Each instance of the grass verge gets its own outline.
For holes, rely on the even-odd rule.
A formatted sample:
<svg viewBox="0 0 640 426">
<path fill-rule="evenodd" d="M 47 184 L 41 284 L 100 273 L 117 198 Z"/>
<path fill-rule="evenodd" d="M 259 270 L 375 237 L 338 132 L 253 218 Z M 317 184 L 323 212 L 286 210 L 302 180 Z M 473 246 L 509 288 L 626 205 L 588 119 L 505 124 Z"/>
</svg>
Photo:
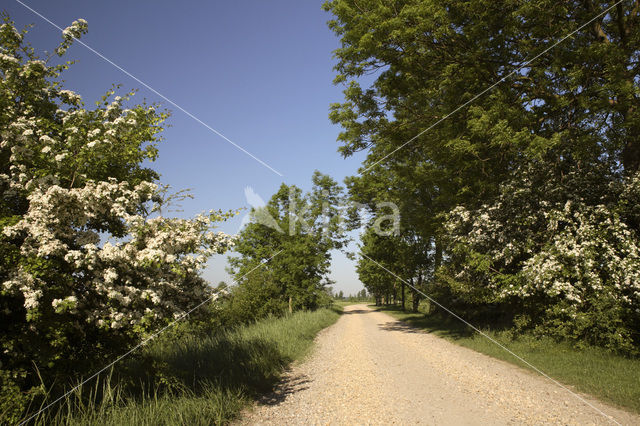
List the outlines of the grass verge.
<svg viewBox="0 0 640 426">
<path fill-rule="evenodd" d="M 309 312 L 298 312 L 282 318 L 269 318 L 210 337 L 186 337 L 158 340 L 144 350 L 143 356 L 122 366 L 129 373 L 118 378 L 108 377 L 96 382 L 91 389 L 79 389 L 59 404 L 55 412 L 36 420 L 36 424 L 92 425 L 198 425 L 225 424 L 236 418 L 240 411 L 258 396 L 272 387 L 288 364 L 305 356 L 312 346 L 314 337 L 319 331 L 335 322 L 339 316 L 341 309 L 336 307 Z"/>
<path fill-rule="evenodd" d="M 369 300 L 358 301 L 338 300 L 334 300 L 333 302 L 333 306 L 338 309 L 342 309 L 347 306 L 358 304 L 369 304 L 372 302 Z"/>
<path fill-rule="evenodd" d="M 488 335 L 525 360 L 555 379 L 565 384 L 573 386 L 576 390 L 593 395 L 602 400 L 640 413 L 640 359 L 623 357 L 597 347 L 577 348 L 566 342 L 560 342 L 547 338 L 540 338 L 529 335 L 514 336 L 508 331 L 482 330 Z M 531 368 L 483 336 L 479 334 L 457 320 L 444 319 L 440 317 L 416 313 L 402 312 L 399 307 L 390 306 L 377 308 L 404 322 L 481 353 L 530 369 Z"/>
</svg>

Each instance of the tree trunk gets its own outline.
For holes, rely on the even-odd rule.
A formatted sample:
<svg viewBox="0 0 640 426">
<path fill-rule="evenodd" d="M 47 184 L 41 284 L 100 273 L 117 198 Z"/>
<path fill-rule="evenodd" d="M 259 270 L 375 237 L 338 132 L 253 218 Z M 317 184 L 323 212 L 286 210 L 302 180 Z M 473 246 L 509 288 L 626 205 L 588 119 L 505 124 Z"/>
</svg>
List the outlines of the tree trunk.
<svg viewBox="0 0 640 426">
<path fill-rule="evenodd" d="M 441 265 L 443 256 L 442 244 L 438 238 L 437 237 L 434 241 L 435 248 L 434 261 L 434 274 Z"/>
<path fill-rule="evenodd" d="M 289 313 L 292 313 L 292 298 L 290 295 L 289 300 Z"/>
<path fill-rule="evenodd" d="M 418 309 L 420 301 L 420 296 L 415 290 L 413 294 L 412 307 L 412 312 L 416 313 L 417 311 L 418 313 Z"/>
<path fill-rule="evenodd" d="M 414 312 L 418 312 L 419 305 L 420 301 L 420 294 L 416 291 L 414 289 L 412 304 L 412 311 Z M 421 288 L 422 280 L 422 274 L 419 274 L 417 283 L 416 287 L 419 289 Z"/>
<path fill-rule="evenodd" d="M 402 311 L 406 310 L 405 309 L 405 284 L 403 280 L 402 282 L 401 289 L 401 293 Z"/>
</svg>

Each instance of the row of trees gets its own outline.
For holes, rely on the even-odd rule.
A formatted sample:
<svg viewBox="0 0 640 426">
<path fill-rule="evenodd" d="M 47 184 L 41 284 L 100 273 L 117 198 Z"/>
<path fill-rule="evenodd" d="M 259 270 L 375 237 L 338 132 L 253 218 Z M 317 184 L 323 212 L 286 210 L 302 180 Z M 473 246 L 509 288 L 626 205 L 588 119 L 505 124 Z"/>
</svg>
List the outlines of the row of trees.
<svg viewBox="0 0 640 426">
<path fill-rule="evenodd" d="M 345 295 L 343 291 L 341 290 L 334 294 L 333 295 L 334 298 L 338 300 L 355 301 L 364 301 L 368 300 L 368 297 L 366 289 L 362 289 L 354 294 Z"/>
<path fill-rule="evenodd" d="M 535 1 L 363 0 L 328 0 L 323 6 L 334 15 L 329 25 L 342 41 L 337 52 L 336 83 L 345 83 L 345 101 L 331 106 L 330 120 L 342 126 L 340 153 L 346 157 L 364 149 L 367 153 L 359 174 L 347 180 L 350 197 L 372 209 L 377 202 L 392 201 L 400 207 L 402 222 L 400 232 L 390 239 L 371 232 L 364 233 L 358 271 L 368 290 L 379 298 L 393 293 L 400 283 L 377 263 L 466 316 L 507 323 L 546 334 L 635 354 L 640 346 L 640 270 L 639 243 L 640 91 L 640 5 L 636 0 L 610 1 Z M 420 298 L 414 293 L 413 306 L 417 310 Z"/>
</svg>

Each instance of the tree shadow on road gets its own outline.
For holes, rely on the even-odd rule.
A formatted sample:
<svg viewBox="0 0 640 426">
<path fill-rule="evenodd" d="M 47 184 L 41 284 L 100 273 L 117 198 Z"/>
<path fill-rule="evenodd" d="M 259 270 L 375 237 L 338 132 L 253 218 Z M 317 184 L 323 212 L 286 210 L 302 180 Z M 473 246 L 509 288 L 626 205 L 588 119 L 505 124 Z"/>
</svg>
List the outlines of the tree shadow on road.
<svg viewBox="0 0 640 426">
<path fill-rule="evenodd" d="M 396 321 L 390 321 L 382 324 L 378 324 L 379 328 L 384 331 L 399 331 L 407 333 L 425 333 L 425 330 L 419 329 L 415 327 L 402 322 Z"/>
<path fill-rule="evenodd" d="M 345 311 L 341 312 L 346 315 L 355 314 L 369 314 L 374 312 L 376 312 L 372 310 L 356 309 L 355 310 Z"/>
<path fill-rule="evenodd" d="M 404 312 L 398 307 L 385 307 L 378 310 L 382 312 L 389 311 L 400 321 L 390 321 L 383 324 L 378 324 L 380 329 L 386 331 L 398 331 L 406 333 L 422 333 L 426 332 L 435 334 L 441 337 L 446 337 L 454 339 L 458 339 L 470 336 L 474 334 L 473 330 L 464 324 L 457 320 L 444 317 L 437 315 L 427 315 L 420 313 L 412 313 Z"/>
<path fill-rule="evenodd" d="M 291 395 L 305 390 L 309 388 L 309 384 L 313 381 L 306 375 L 302 374 L 293 375 L 287 374 L 275 387 L 273 391 L 260 397 L 257 401 L 259 405 L 268 405 L 270 406 L 277 405 L 283 402 Z"/>
</svg>

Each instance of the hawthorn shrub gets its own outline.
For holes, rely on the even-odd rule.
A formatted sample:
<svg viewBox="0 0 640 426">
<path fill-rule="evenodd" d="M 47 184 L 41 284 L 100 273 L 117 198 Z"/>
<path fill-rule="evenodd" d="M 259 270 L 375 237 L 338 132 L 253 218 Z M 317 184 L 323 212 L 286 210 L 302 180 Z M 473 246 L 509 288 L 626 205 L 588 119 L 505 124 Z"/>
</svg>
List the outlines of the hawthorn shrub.
<svg viewBox="0 0 640 426">
<path fill-rule="evenodd" d="M 226 219 L 230 214 L 212 211 L 187 220 L 162 216 L 159 208 L 168 202 L 167 187 L 160 186 L 157 173 L 142 164 L 155 159 L 166 112 L 161 112 L 153 105 L 130 105 L 131 93 L 119 97 L 110 89 L 92 110 L 85 107 L 80 95 L 64 88 L 59 77 L 71 64 L 60 60 L 74 40 L 87 32 L 87 22 L 79 19 L 62 32 L 62 40 L 50 57 L 42 61 L 24 40 L 27 30 L 19 31 L 6 15 L 0 29 L 0 234 L 0 381 L 2 385 L 0 407 L 6 422 L 17 420 L 33 395 L 42 393 L 41 382 L 63 386 L 95 366 L 100 366 L 204 299 L 216 297 L 212 289 L 199 273 L 211 255 L 224 252 L 234 242 L 230 236 L 214 231 L 215 223 Z"/>
</svg>

